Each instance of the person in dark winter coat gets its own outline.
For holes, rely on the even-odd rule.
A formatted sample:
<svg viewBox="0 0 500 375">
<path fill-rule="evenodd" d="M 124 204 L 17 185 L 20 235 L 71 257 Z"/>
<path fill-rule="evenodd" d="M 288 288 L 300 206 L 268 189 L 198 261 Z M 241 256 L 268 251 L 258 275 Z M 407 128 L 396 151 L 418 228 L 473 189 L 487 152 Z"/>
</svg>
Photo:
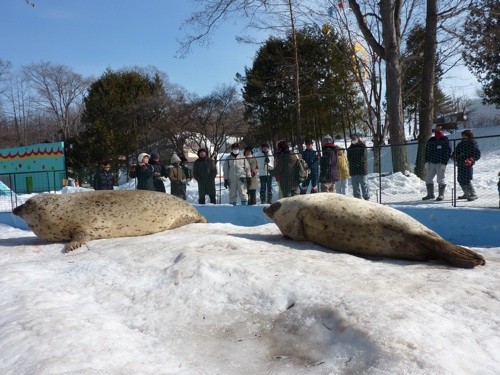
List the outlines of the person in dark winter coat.
<svg viewBox="0 0 500 375">
<path fill-rule="evenodd" d="M 138 163 L 135 169 L 134 175 L 137 179 L 137 183 L 136 190 L 146 190 L 155 191 L 154 176 L 155 170 L 153 166 L 149 164 L 150 155 L 146 153 L 141 153 L 138 157 Z"/>
<path fill-rule="evenodd" d="M 438 183 L 438 194 L 437 201 L 442 201 L 444 198 L 444 194 L 446 186 L 445 179 L 445 173 L 446 167 L 451 155 L 451 148 L 448 139 L 444 134 L 443 128 L 440 126 L 436 126 L 435 135 L 429 139 L 426 145 L 425 154 L 425 160 L 426 174 L 425 183 L 426 181 L 427 195 L 421 199 L 424 200 L 434 199 L 434 185 L 433 180 L 435 175 Z"/>
<path fill-rule="evenodd" d="M 360 140 L 359 136 L 355 134 L 351 136 L 351 144 L 347 150 L 347 155 L 349 167 L 349 171 L 351 176 L 351 183 L 353 191 L 353 196 L 357 198 L 362 198 L 368 201 L 370 197 L 367 179 L 368 171 L 367 152 L 366 145 Z"/>
<path fill-rule="evenodd" d="M 159 154 L 155 151 L 153 151 L 150 156 L 149 164 L 153 166 L 154 170 L 154 186 L 156 191 L 165 193 L 166 189 L 164 183 L 168 176 L 168 172 L 166 168 L 160 161 Z"/>
<path fill-rule="evenodd" d="M 320 173 L 319 180 L 321 184 L 321 192 L 327 192 L 331 193 L 335 192 L 335 182 L 338 181 L 337 154 L 333 139 L 329 136 L 325 136 L 322 141 L 322 154 L 320 161 Z"/>
<path fill-rule="evenodd" d="M 470 201 L 476 200 L 477 198 L 474 188 L 471 183 L 473 176 L 473 166 L 477 160 L 481 158 L 481 153 L 476 142 L 473 138 L 473 132 L 469 130 L 465 130 L 461 133 L 462 137 L 462 141 L 458 143 L 452 157 L 454 159 L 457 166 L 457 179 L 464 193 L 463 195 L 458 197 L 458 199 L 466 199 Z"/>
<path fill-rule="evenodd" d="M 208 195 L 210 199 L 210 203 L 216 204 L 215 193 L 215 179 L 217 175 L 217 169 L 214 161 L 208 157 L 207 149 L 198 149 L 198 159 L 194 162 L 193 167 L 193 178 L 197 181 L 198 185 L 198 189 L 199 197 L 198 202 L 201 204 L 205 204 L 206 195 Z"/>
<path fill-rule="evenodd" d="M 111 165 L 110 161 L 104 161 L 100 163 L 100 170 L 95 174 L 93 182 L 93 188 L 96 190 L 113 190 L 116 183 L 116 179 L 113 173 L 110 171 Z"/>
<path fill-rule="evenodd" d="M 318 152 L 313 149 L 313 144 L 312 140 L 305 140 L 306 148 L 302 152 L 302 158 L 307 164 L 310 170 L 308 177 L 304 180 L 300 186 L 300 194 L 306 194 L 310 183 L 311 186 L 311 193 L 318 193 L 318 175 L 319 159 Z"/>
<path fill-rule="evenodd" d="M 186 185 L 187 181 L 185 173 L 183 168 L 180 164 L 182 160 L 174 153 L 171 160 L 172 167 L 168 171 L 168 176 L 171 182 L 171 194 L 180 198 L 186 200 L 187 196 L 186 195 Z"/>
<path fill-rule="evenodd" d="M 281 193 L 283 197 L 288 197 L 296 195 L 299 184 L 299 182 L 296 176 L 297 161 L 298 159 L 297 155 L 290 152 L 288 142 L 284 140 L 279 141 L 277 146 L 278 150 L 275 160 L 276 165 L 274 169 L 275 171 L 276 180 L 279 184 Z"/>
</svg>

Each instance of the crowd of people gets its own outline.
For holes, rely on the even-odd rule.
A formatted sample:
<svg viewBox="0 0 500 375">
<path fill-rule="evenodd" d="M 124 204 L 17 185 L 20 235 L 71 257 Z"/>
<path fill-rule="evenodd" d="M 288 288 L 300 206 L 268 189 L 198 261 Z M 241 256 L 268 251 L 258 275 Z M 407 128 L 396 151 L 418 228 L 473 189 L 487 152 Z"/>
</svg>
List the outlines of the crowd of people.
<svg viewBox="0 0 500 375">
<path fill-rule="evenodd" d="M 273 154 L 268 143 L 264 142 L 259 149 L 248 147 L 243 148 L 238 142 L 231 145 L 229 155 L 222 160 L 223 185 L 229 192 L 229 204 L 253 205 L 257 203 L 257 193 L 262 204 L 269 204 L 273 202 L 273 179 L 277 182 L 279 189 L 279 198 L 303 194 L 322 192 L 342 194 L 347 194 L 347 183 L 350 178 L 353 197 L 369 201 L 370 193 L 367 179 L 368 171 L 367 146 L 356 133 L 350 136 L 351 143 L 347 149 L 335 143 L 332 137 L 326 135 L 321 142 L 321 150 L 314 149 L 314 142 L 309 139 L 305 141 L 305 149 L 299 154 L 292 152 L 289 143 L 285 140 L 278 141 L 276 152 Z M 186 200 L 186 186 L 194 179 L 198 186 L 198 204 L 205 204 L 207 195 L 211 204 L 216 204 L 216 182 L 217 172 L 216 161 L 209 156 L 207 149 L 201 147 L 197 153 L 198 157 L 190 168 L 185 157 L 173 154 L 168 166 L 162 163 L 157 152 L 138 154 L 137 164 L 129 170 L 129 176 L 136 179 L 136 189 L 166 192 L 164 181 L 170 180 L 170 194 Z M 482 156 L 471 130 L 462 131 L 462 138 L 453 152 L 449 141 L 441 127 L 437 126 L 433 135 L 426 144 L 425 157 L 425 179 L 427 194 L 421 199 L 443 201 L 446 187 L 445 178 L 446 166 L 451 158 L 457 164 L 457 180 L 464 193 L 458 199 L 476 200 L 477 196 L 472 184 L 474 163 Z M 99 169 L 94 176 L 93 187 L 97 190 L 112 190 L 116 183 L 116 179 L 110 171 L 111 162 L 107 160 L 100 163 Z M 434 178 L 438 186 L 438 194 L 436 198 L 434 188 Z"/>
</svg>

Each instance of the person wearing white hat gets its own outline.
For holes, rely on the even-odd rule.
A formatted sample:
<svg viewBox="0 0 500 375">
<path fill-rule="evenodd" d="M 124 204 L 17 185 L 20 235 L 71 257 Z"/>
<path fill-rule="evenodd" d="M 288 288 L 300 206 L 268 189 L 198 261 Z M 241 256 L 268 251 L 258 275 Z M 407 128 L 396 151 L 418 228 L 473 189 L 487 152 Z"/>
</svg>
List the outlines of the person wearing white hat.
<svg viewBox="0 0 500 375">
<path fill-rule="evenodd" d="M 155 191 L 154 180 L 154 170 L 153 166 L 149 164 L 150 155 L 146 153 L 141 153 L 138 157 L 138 164 L 135 169 L 135 175 L 137 179 L 137 183 L 136 188 L 139 190 L 148 190 Z"/>
</svg>

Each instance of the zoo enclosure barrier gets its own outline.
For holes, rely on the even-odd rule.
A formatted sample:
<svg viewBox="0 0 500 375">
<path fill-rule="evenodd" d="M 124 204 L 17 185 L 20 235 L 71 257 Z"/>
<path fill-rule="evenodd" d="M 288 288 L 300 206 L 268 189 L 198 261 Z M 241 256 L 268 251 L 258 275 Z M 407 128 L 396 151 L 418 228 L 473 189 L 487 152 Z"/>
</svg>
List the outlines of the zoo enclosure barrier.
<svg viewBox="0 0 500 375">
<path fill-rule="evenodd" d="M 0 174 L 0 212 L 8 212 L 18 205 L 24 202 L 26 198 L 22 198 L 23 195 L 28 195 L 36 193 L 51 192 L 55 192 L 60 190 L 68 184 L 67 174 L 66 170 L 57 170 L 53 171 L 31 172 Z"/>
<path fill-rule="evenodd" d="M 370 200 L 384 204 L 405 205 L 440 205 L 457 207 L 498 208 L 499 198 L 497 185 L 500 168 L 500 135 L 495 136 L 477 137 L 475 139 L 481 152 L 481 157 L 474 166 L 474 178 L 472 182 L 478 196 L 476 201 L 458 200 L 457 197 L 463 193 L 457 181 L 457 168 L 456 163 L 452 158 L 448 162 L 445 175 L 446 183 L 445 199 L 440 203 L 433 200 L 425 201 L 421 199 L 426 193 L 425 182 L 414 174 L 415 164 L 417 159 L 418 143 L 412 142 L 402 145 L 385 145 L 378 148 L 367 147 L 368 174 L 368 180 L 371 196 Z M 24 202 L 23 194 L 58 191 L 68 182 L 66 170 L 44 172 L 0 174 L 0 212 L 8 212 L 18 205 Z M 404 147 L 408 158 L 409 168 L 408 173 L 392 173 L 392 152 L 397 147 Z M 225 189 L 223 185 L 224 180 L 222 175 L 223 159 L 217 161 L 218 174 L 216 182 L 217 203 L 224 203 L 221 198 Z M 450 147 L 453 152 L 461 139 L 449 139 Z M 349 179 L 348 184 L 347 195 L 352 197 L 352 190 Z M 278 184 L 273 177 L 273 190 L 278 191 Z M 335 143 L 346 147 L 342 140 Z M 274 194 L 273 202 L 278 198 L 280 194 Z M 259 187 L 257 187 L 257 201 L 259 202 Z M 455 137 L 461 137 L 458 131 Z M 192 169 L 192 162 L 187 165 Z M 373 172 L 379 167 L 379 172 Z M 320 150 L 317 155 L 322 155 Z M 190 203 L 197 203 L 196 200 Z"/>
</svg>

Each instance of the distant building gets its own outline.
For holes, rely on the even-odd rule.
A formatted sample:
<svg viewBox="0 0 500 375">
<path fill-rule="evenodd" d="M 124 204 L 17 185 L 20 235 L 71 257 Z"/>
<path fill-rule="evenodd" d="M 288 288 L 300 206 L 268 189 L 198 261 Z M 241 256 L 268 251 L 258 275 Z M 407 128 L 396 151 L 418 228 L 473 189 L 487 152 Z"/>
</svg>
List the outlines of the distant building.
<svg viewBox="0 0 500 375">
<path fill-rule="evenodd" d="M 12 191 L 19 194 L 54 191 L 59 190 L 64 186 L 66 177 L 66 168 L 63 142 L 57 142 L 55 143 L 45 143 L 6 149 L 0 149 L 0 181 Z"/>
<path fill-rule="evenodd" d="M 493 105 L 483 105 L 481 99 L 474 99 L 467 103 L 461 111 L 446 113 L 448 114 L 439 114 L 434 119 L 434 125 L 439 125 L 443 126 L 448 130 L 452 130 L 468 128 L 475 128 L 495 126 L 500 125 L 500 108 L 497 108 Z"/>
</svg>

